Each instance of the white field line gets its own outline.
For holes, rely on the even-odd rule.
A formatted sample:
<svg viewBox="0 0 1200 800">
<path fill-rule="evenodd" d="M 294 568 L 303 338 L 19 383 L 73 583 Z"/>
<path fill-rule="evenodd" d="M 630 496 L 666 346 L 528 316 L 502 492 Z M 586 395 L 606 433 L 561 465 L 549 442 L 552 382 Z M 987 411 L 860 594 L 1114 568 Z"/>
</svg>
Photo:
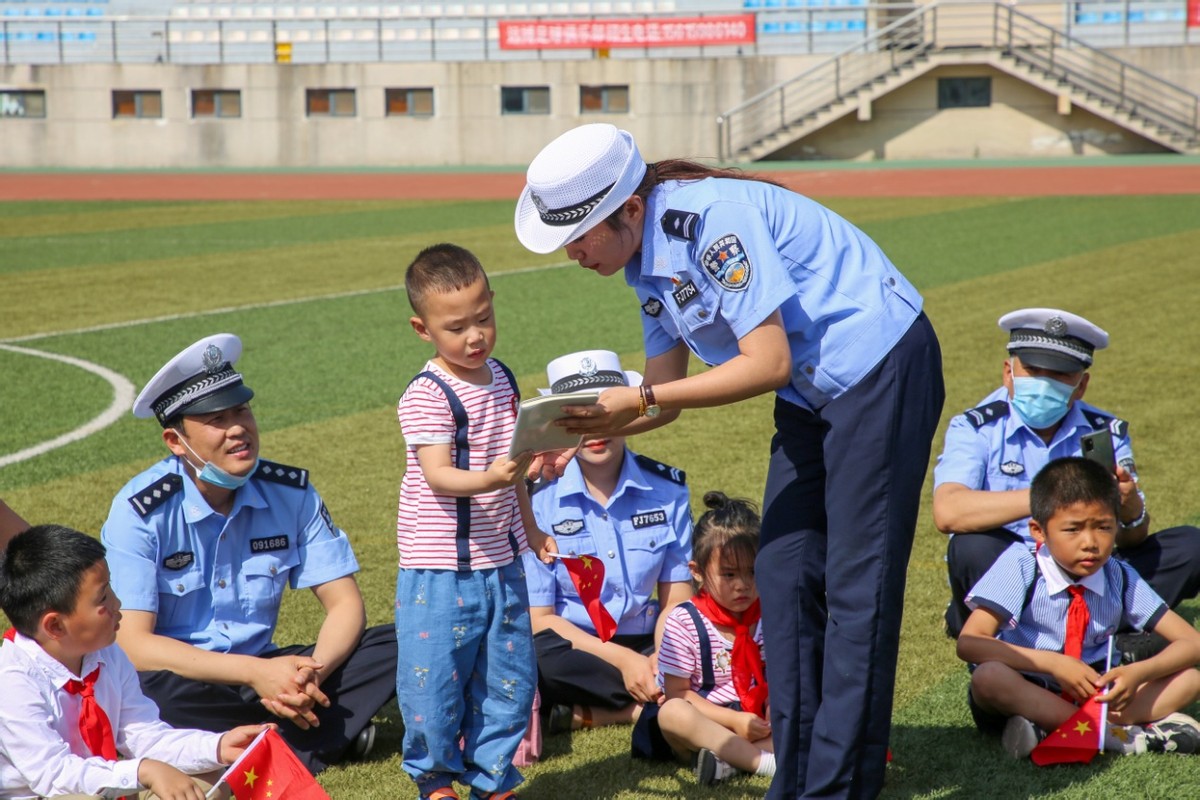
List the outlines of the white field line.
<svg viewBox="0 0 1200 800">
<path fill-rule="evenodd" d="M 23 355 L 53 360 L 74 366 L 99 376 L 108 382 L 113 389 L 113 400 L 107 409 L 98 416 L 81 426 L 62 435 L 17 452 L 0 456 L 0 467 L 30 459 L 65 445 L 85 438 L 116 422 L 131 408 L 135 395 L 135 387 L 127 378 L 100 365 L 73 357 L 0 343 L 0 349 Z"/>
<path fill-rule="evenodd" d="M 17 452 L 0 456 L 0 468 L 33 458 L 91 435 L 116 422 L 131 408 L 136 395 L 135 387 L 127 378 L 100 365 L 73 357 L 21 347 L 13 346 L 18 343 L 63 336 L 76 335 L 242 311 L 254 310 L 399 291 L 404 289 L 403 284 L 386 287 L 251 304 L 127 321 L 0 339 L 0 349 L 23 355 L 48 359 L 75 366 L 104 378 L 113 388 L 114 400 L 104 412 L 85 424 L 67 433 Z M 488 277 L 493 280 L 510 275 L 531 273 L 572 266 L 576 262 L 560 262 L 552 264 L 521 268 L 496 273 Z"/>
<path fill-rule="evenodd" d="M 405 290 L 403 284 L 390 286 L 258 303 L 224 307 L 199 311 L 117 322 L 79 328 L 31 334 L 16 337 L 0 338 L 0 344 L 14 344 L 62 336 L 77 335 L 201 317 L 244 311 L 287 306 L 312 302 L 320 302 L 360 296 L 365 296 Z M 559 262 L 551 264 L 527 267 L 495 273 L 488 276 L 491 281 L 510 275 L 525 274 L 576 266 L 575 262 Z"/>
</svg>

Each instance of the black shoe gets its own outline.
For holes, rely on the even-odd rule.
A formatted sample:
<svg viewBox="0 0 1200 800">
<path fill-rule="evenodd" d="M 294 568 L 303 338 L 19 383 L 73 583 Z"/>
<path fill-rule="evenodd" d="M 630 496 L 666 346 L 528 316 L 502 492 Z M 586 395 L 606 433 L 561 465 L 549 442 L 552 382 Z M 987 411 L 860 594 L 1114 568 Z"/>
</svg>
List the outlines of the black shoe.
<svg viewBox="0 0 1200 800">
<path fill-rule="evenodd" d="M 710 786 L 728 779 L 739 773 L 736 768 L 717 757 L 715 753 L 705 747 L 697 751 L 694 769 L 694 774 L 699 784 L 703 786 Z"/>
<path fill-rule="evenodd" d="M 1167 640 L 1157 633 L 1138 632 L 1116 634 L 1114 645 L 1120 656 L 1120 664 L 1128 664 L 1149 659 L 1163 650 L 1168 644 Z"/>
<path fill-rule="evenodd" d="M 1200 753 L 1200 724 L 1194 719 L 1182 713 L 1173 713 L 1159 721 L 1145 726 L 1145 735 L 1146 751 L 1190 755 Z"/>
<path fill-rule="evenodd" d="M 376 726 L 370 722 L 351 742 L 345 754 L 345 760 L 355 762 L 365 760 L 373 749 L 376 736 Z"/>
</svg>

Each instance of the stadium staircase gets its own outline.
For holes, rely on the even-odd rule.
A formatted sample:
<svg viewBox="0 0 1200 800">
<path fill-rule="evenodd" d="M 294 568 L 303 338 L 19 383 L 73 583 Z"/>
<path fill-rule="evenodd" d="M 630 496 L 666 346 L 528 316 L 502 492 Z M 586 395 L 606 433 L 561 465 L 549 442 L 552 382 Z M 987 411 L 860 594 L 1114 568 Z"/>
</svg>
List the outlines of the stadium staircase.
<svg viewBox="0 0 1200 800">
<path fill-rule="evenodd" d="M 986 65 L 1013 76 L 1175 152 L 1200 154 L 1200 96 L 1184 89 L 1002 3 L 942 3 L 922 7 L 891 22 L 861 42 L 838 53 L 809 70 L 752 97 L 717 118 L 721 160 L 752 161 L 765 158 L 851 113 L 869 119 L 871 103 L 929 71 L 948 65 Z"/>
</svg>

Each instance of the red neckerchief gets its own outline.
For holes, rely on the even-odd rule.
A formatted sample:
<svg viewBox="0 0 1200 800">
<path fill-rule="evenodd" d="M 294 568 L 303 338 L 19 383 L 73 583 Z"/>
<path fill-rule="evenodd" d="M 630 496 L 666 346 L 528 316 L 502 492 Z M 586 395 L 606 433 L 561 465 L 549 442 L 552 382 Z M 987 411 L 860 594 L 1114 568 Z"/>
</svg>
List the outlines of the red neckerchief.
<svg viewBox="0 0 1200 800">
<path fill-rule="evenodd" d="M 742 709 L 763 718 L 768 694 L 768 687 L 760 647 L 753 641 L 753 627 L 759 622 L 761 615 L 760 601 L 756 599 L 752 605 L 738 617 L 715 601 L 706 591 L 702 590 L 690 600 L 702 614 L 716 625 L 734 629 L 735 633 L 732 652 L 732 672 L 734 688 L 737 692 Z"/>
<path fill-rule="evenodd" d="M 81 696 L 82 700 L 79 721 L 79 727 L 83 740 L 93 754 L 109 761 L 116 761 L 118 756 L 111 724 L 108 717 L 94 696 L 94 686 L 100 671 L 100 665 L 81 680 L 68 680 L 64 687 L 69 694 Z"/>
</svg>

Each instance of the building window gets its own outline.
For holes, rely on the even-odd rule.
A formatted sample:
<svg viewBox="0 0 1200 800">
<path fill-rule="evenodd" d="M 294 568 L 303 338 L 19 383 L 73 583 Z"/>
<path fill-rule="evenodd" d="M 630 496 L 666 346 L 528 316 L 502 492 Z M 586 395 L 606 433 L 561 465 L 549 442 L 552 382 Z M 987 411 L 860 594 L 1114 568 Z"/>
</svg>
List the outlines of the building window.
<svg viewBox="0 0 1200 800">
<path fill-rule="evenodd" d="M 550 91 L 549 87 L 501 87 L 501 114 L 550 114 Z"/>
<path fill-rule="evenodd" d="M 45 94 L 44 90 L 9 90 L 0 92 L 0 117 L 44 118 L 46 115 Z"/>
<path fill-rule="evenodd" d="M 239 90 L 192 90 L 192 118 L 241 118 L 241 99 Z"/>
<path fill-rule="evenodd" d="M 326 116 L 341 117 L 354 117 L 356 113 L 356 104 L 355 89 L 328 89 L 306 89 L 306 114 L 311 117 L 322 117 Z"/>
<path fill-rule="evenodd" d="M 385 90 L 386 116 L 432 116 L 434 112 L 434 90 L 430 88 L 390 88 Z"/>
<path fill-rule="evenodd" d="M 987 107 L 991 105 L 991 78 L 984 77 L 980 78 L 938 78 L 938 109 L 974 107 Z"/>
<path fill-rule="evenodd" d="M 580 86 L 580 113 L 627 113 L 629 109 L 629 85 L 612 85 L 610 86 Z"/>
<path fill-rule="evenodd" d="M 162 118 L 162 112 L 161 91 L 155 90 L 113 90 L 112 95 L 113 118 Z"/>
</svg>

